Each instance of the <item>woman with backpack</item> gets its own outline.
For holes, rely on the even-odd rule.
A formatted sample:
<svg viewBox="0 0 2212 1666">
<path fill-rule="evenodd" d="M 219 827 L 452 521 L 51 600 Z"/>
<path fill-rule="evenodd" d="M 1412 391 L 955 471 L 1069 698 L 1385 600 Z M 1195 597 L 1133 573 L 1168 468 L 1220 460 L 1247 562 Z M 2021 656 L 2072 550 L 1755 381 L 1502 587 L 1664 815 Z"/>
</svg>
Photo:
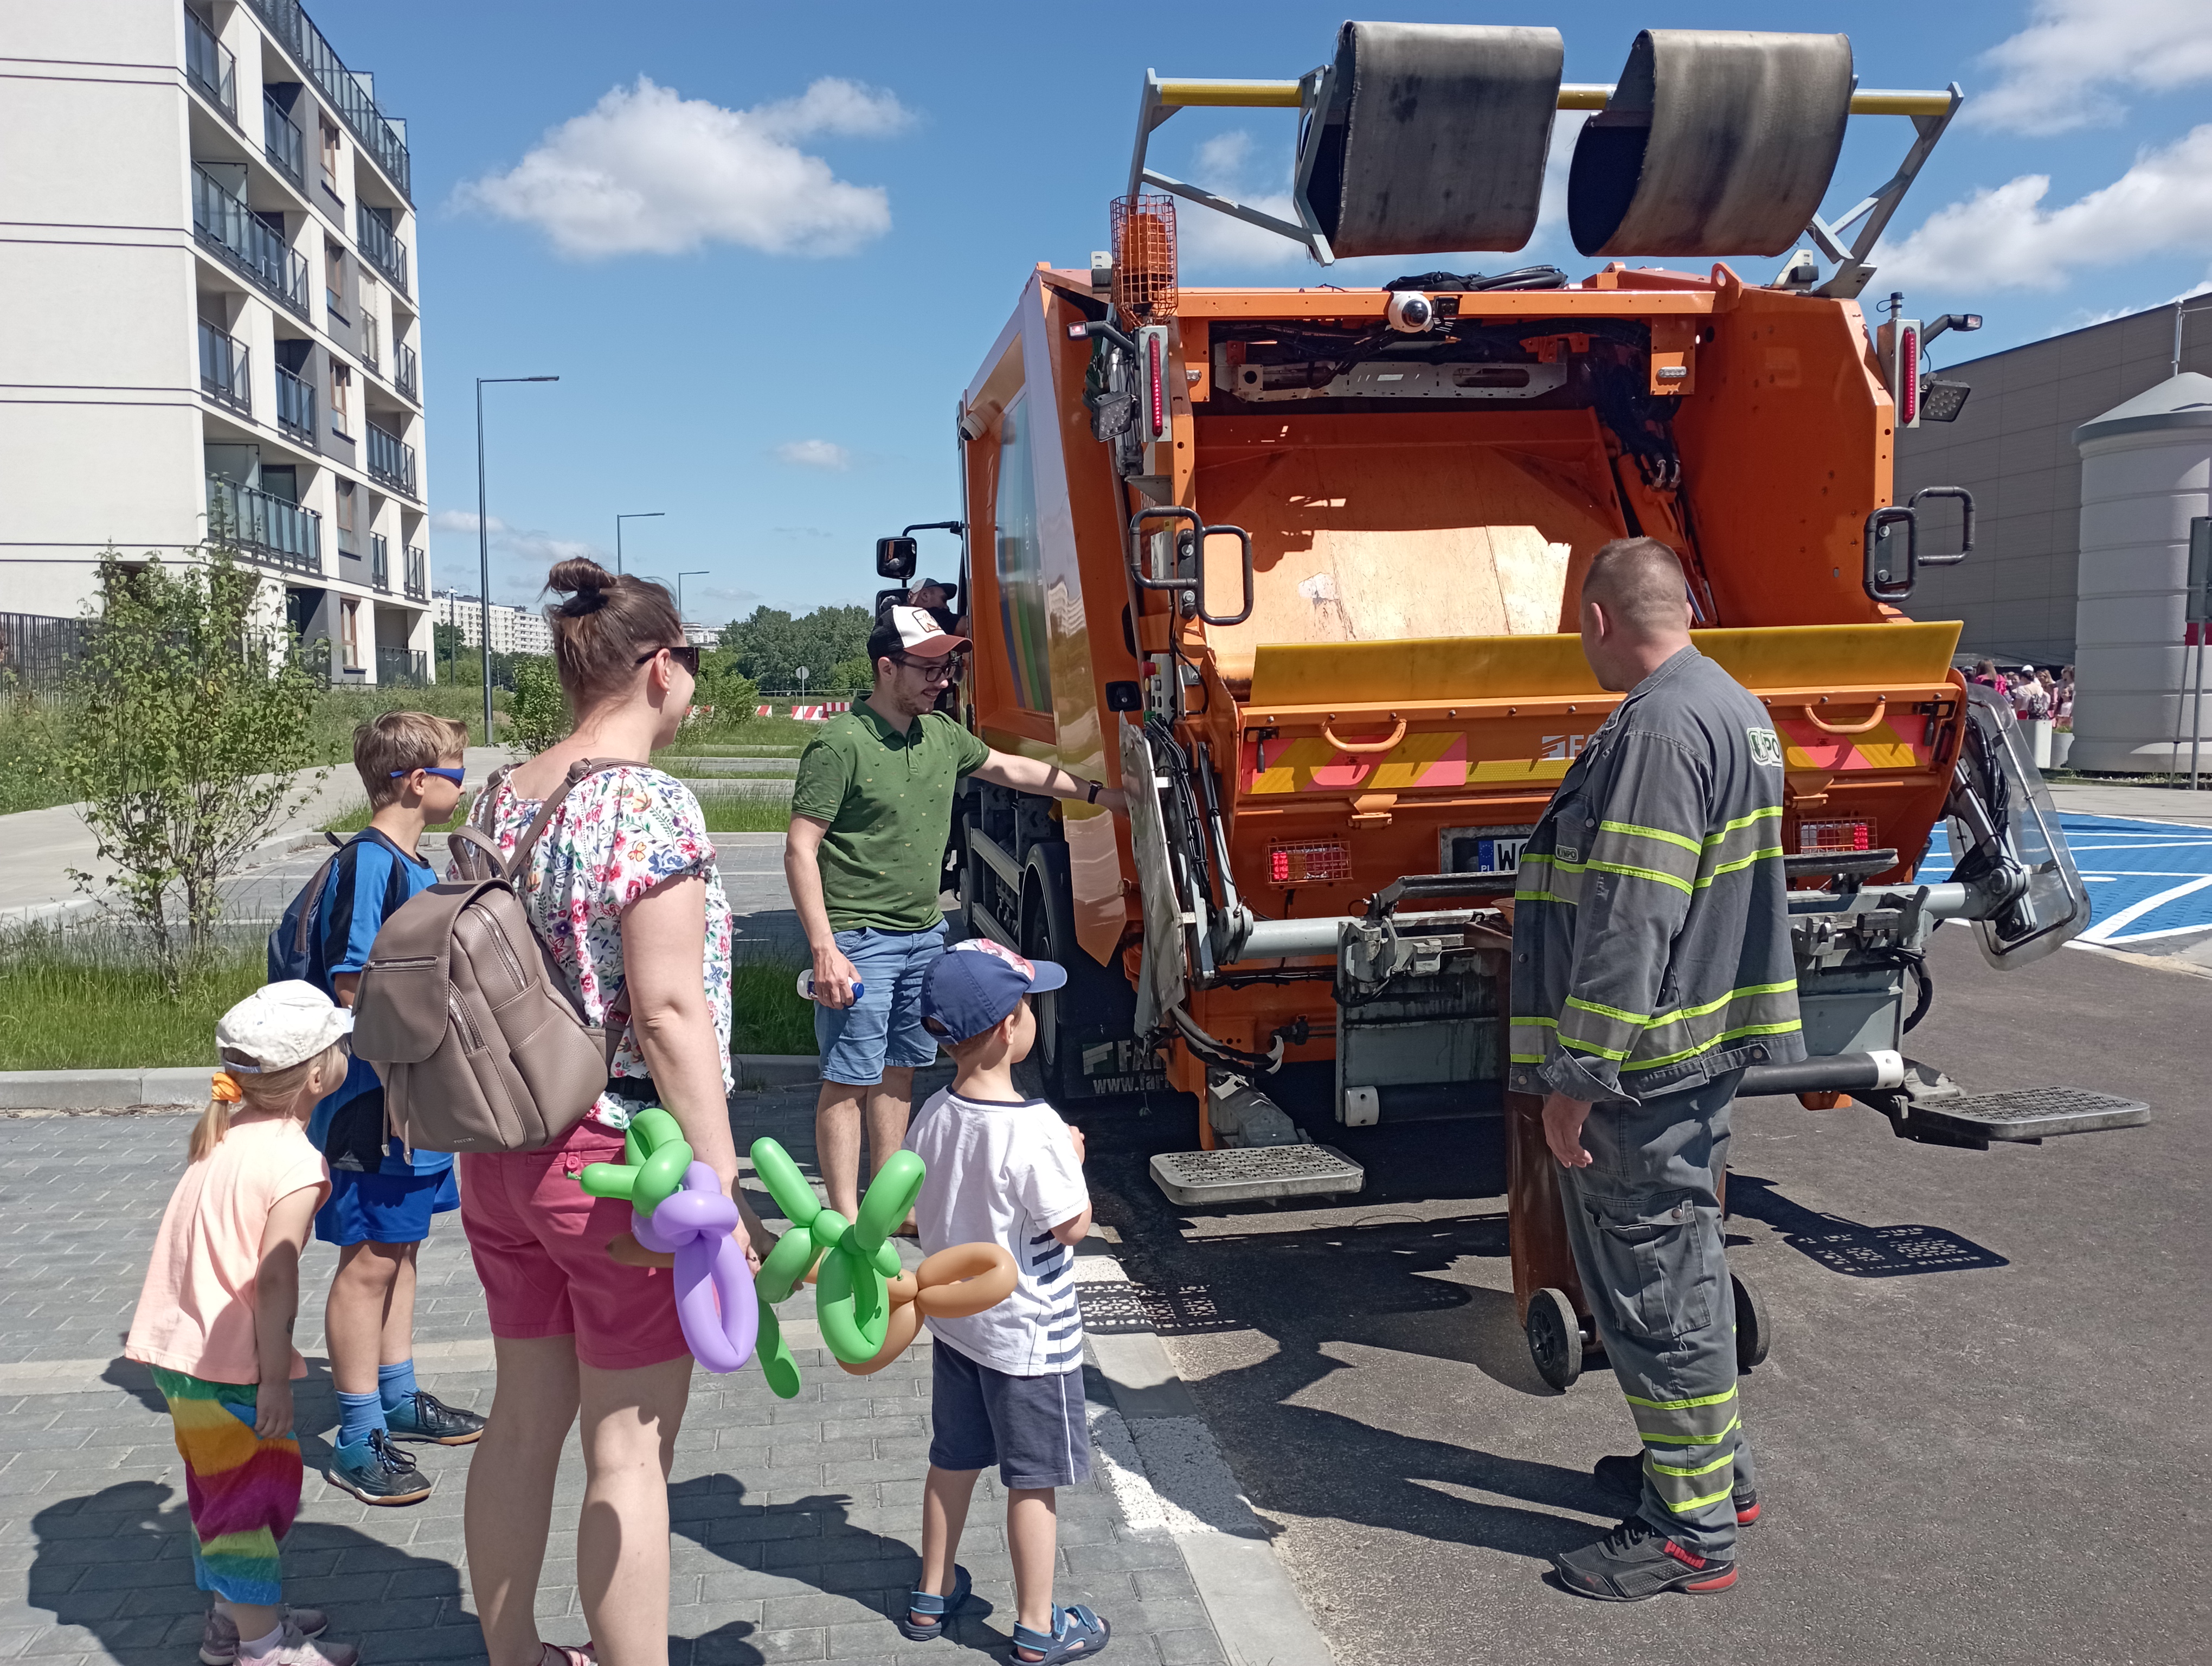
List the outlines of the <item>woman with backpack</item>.
<svg viewBox="0 0 2212 1666">
<path fill-rule="evenodd" d="M 486 1298 L 498 1369 L 495 1398 L 469 1482 L 465 1524 L 470 1576 L 491 1666 L 661 1666 L 666 1660 L 670 1566 L 666 1480 L 692 1371 L 667 1278 L 611 1259 L 607 1246 L 632 1225 L 629 1204 L 586 1196 L 575 1177 L 588 1163 L 622 1161 L 623 1131 L 636 1110 L 658 1104 L 675 1116 L 696 1153 L 734 1194 L 738 1157 L 729 1120 L 732 921 L 699 804 L 681 782 L 641 762 L 673 739 L 694 691 L 697 658 L 665 587 L 573 559 L 553 568 L 547 588 L 568 599 L 548 610 L 557 666 L 576 727 L 566 741 L 493 777 L 470 819 L 509 857 L 578 762 L 629 759 L 576 781 L 538 836 L 515 881 L 532 927 L 591 1024 L 620 1031 L 605 1092 L 571 1132 L 539 1150 L 462 1154 L 463 1220 Z M 578 1522 L 575 1579 L 592 1640 L 580 1649 L 543 1643 L 533 1615 L 561 1451 L 580 1415 L 587 1481 Z M 760 1230 L 741 1200 L 743 1242 Z"/>
</svg>

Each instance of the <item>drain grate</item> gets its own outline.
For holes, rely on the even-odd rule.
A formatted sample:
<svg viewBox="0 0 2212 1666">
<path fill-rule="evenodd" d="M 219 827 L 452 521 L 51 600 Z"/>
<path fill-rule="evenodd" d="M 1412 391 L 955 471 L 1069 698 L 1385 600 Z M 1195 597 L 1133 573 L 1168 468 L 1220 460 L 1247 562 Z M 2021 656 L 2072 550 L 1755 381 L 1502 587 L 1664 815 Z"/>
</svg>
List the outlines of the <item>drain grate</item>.
<svg viewBox="0 0 2212 1666">
<path fill-rule="evenodd" d="M 1911 1113 L 1913 1121 L 1932 1122 L 1960 1133 L 1990 1140 L 2026 1140 L 2142 1124 L 2148 1119 L 2148 1107 L 2144 1102 L 2086 1090 L 2063 1087 L 2042 1087 L 1941 1100 L 1914 1102 Z"/>
<path fill-rule="evenodd" d="M 1329 1195 L 1356 1192 L 1364 1187 L 1364 1169 L 1332 1146 L 1303 1143 L 1285 1146 L 1160 1153 L 1151 1158 L 1151 1170 L 1155 1182 L 1171 1201 L 1188 1206 L 1306 1195 Z"/>
<path fill-rule="evenodd" d="M 1079 1284 L 1077 1287 L 1085 1331 L 1093 1335 L 1158 1334 L 1163 1335 L 1208 1334 L 1243 1328 L 1224 1317 L 1206 1286 L 1194 1284 L 1164 1288 L 1128 1282 Z"/>
</svg>

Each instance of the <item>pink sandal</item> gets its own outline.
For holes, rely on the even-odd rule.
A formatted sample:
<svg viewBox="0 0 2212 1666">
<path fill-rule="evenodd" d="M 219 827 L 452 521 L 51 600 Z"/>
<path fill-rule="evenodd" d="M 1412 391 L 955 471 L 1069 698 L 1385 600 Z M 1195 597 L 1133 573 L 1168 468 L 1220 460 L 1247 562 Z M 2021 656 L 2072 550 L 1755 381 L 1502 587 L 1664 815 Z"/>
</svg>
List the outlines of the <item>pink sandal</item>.
<svg viewBox="0 0 2212 1666">
<path fill-rule="evenodd" d="M 598 1666 L 593 1645 L 588 1642 L 580 1649 L 544 1643 L 540 1666 Z"/>
</svg>

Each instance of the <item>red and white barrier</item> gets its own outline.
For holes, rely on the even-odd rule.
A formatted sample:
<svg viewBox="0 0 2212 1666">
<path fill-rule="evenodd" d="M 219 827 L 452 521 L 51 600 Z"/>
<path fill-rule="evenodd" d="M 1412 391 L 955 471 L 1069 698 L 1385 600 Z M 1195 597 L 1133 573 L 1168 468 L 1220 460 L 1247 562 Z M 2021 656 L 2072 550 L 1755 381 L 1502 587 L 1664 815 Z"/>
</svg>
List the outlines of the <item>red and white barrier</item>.
<svg viewBox="0 0 2212 1666">
<path fill-rule="evenodd" d="M 790 714 L 793 720 L 809 721 L 820 721 L 852 710 L 852 702 L 846 701 L 805 704 L 795 704 L 791 708 Z"/>
</svg>

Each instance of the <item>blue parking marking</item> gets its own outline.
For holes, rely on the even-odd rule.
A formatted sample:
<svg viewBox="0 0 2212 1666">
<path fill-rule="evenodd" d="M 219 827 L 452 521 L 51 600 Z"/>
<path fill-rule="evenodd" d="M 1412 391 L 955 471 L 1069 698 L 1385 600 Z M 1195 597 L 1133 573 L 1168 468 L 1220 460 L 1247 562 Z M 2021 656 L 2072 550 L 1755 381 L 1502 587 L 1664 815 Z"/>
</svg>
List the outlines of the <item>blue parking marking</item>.
<svg viewBox="0 0 2212 1666">
<path fill-rule="evenodd" d="M 2081 940 L 2118 945 L 2212 930 L 2212 827 L 2062 812 L 2057 819 L 2091 897 L 2092 921 Z M 1929 880 L 1948 876 L 1951 865 L 1946 826 L 1938 824 L 1920 873 Z"/>
</svg>

